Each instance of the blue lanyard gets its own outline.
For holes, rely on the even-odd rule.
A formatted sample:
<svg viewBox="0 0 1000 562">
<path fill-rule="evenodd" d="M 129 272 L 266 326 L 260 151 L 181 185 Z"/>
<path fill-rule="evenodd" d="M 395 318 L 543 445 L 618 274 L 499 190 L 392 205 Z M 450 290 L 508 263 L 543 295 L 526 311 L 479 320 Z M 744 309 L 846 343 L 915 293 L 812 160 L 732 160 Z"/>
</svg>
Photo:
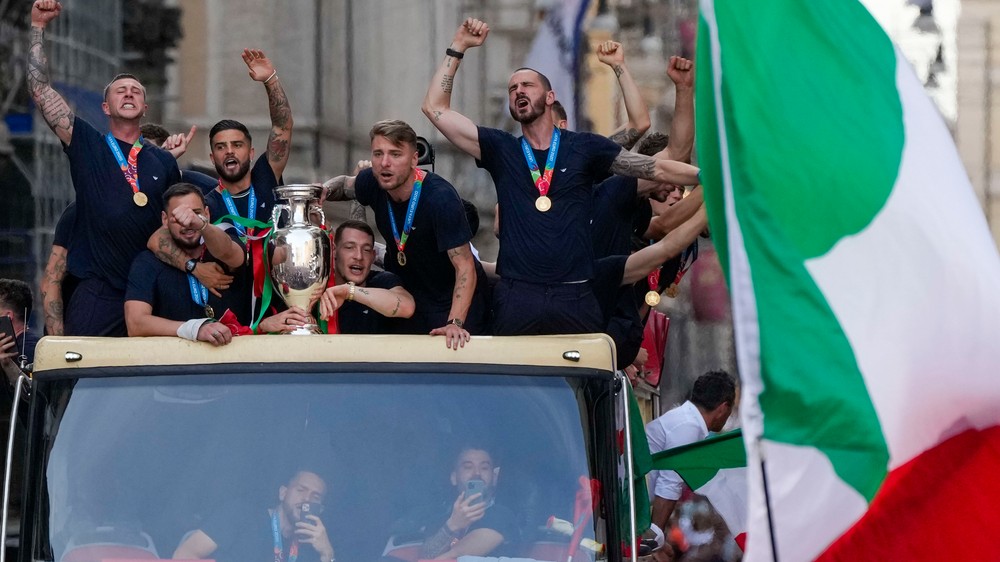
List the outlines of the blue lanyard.
<svg viewBox="0 0 1000 562">
<path fill-rule="evenodd" d="M 187 274 L 192 300 L 198 305 L 204 307 L 208 304 L 208 291 L 206 287 L 191 274 Z"/>
<path fill-rule="evenodd" d="M 393 234 L 397 247 L 400 252 L 404 251 L 409 234 L 412 229 L 412 225 L 422 189 L 422 184 L 425 174 L 422 170 L 418 169 L 415 172 L 416 178 L 410 198 L 403 228 L 403 232 L 402 237 L 399 233 L 393 211 L 391 199 L 387 199 L 387 204 L 389 216 Z"/>
<path fill-rule="evenodd" d="M 275 562 L 283 562 L 283 547 L 279 521 L 278 513 L 274 512 L 271 517 L 271 522 L 274 545 L 274 550 Z M 296 562 L 298 553 L 298 542 L 294 541 L 290 548 L 288 562 Z"/>
<path fill-rule="evenodd" d="M 522 135 L 521 142 L 521 146 L 535 185 L 543 196 L 547 195 L 548 190 L 550 186 L 560 142 L 560 130 L 554 127 L 548 151 L 544 172 L 540 172 L 532 149 L 526 140 Z"/>
<path fill-rule="evenodd" d="M 105 139 L 128 182 L 136 191 L 140 191 L 137 168 L 137 162 L 134 174 L 129 174 L 129 164 L 121 150 L 115 137 L 109 132 L 105 135 Z M 142 147 L 143 137 L 140 135 L 133 147 L 137 146 Z"/>
<path fill-rule="evenodd" d="M 236 216 L 241 216 L 237 210 L 231 194 L 223 187 L 221 191 L 223 200 L 229 214 Z M 249 188 L 250 192 L 248 196 L 248 214 L 247 218 L 251 220 L 255 220 L 255 216 L 257 200 L 252 183 Z M 246 236 L 246 228 L 236 223 L 235 227 L 240 236 Z"/>
</svg>

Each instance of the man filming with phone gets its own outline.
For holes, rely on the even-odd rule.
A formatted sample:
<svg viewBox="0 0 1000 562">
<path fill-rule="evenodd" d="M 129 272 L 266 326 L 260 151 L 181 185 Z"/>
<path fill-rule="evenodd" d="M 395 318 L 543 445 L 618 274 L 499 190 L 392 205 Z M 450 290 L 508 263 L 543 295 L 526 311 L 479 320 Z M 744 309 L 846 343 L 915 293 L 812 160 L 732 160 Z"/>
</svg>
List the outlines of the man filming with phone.
<svg viewBox="0 0 1000 562">
<path fill-rule="evenodd" d="M 206 521 L 204 526 L 185 537 L 173 554 L 173 559 L 213 559 L 219 562 L 253 562 L 262 561 L 334 562 L 334 550 L 321 517 L 327 485 L 319 475 L 308 470 L 299 470 L 278 491 L 279 504 L 265 511 L 260 509 L 225 510 Z"/>
<path fill-rule="evenodd" d="M 31 364 L 34 359 L 34 349 L 39 339 L 36 334 L 27 327 L 26 322 L 30 315 L 32 304 L 32 295 L 30 287 L 20 280 L 8 279 L 0 279 L 0 367 L 6 375 L 9 382 L 13 384 L 21 374 L 21 365 Z"/>
<path fill-rule="evenodd" d="M 495 553 L 503 544 L 514 542 L 517 528 L 513 512 L 496 501 L 496 487 L 500 470 L 490 452 L 481 445 L 466 445 L 460 448 L 449 479 L 457 495 L 454 500 L 449 499 L 423 510 L 411 514 L 396 524 L 397 530 L 408 530 L 419 529 L 425 538 L 420 553 L 420 559 L 455 559 L 461 556 L 482 556 Z"/>
</svg>

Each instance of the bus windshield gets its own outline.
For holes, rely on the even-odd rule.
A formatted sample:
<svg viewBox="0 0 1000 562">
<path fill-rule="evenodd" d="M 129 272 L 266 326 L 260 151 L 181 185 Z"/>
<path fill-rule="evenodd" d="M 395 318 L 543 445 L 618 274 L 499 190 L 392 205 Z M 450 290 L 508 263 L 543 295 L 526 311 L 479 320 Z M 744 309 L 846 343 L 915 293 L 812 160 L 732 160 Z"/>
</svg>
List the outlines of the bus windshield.
<svg viewBox="0 0 1000 562">
<path fill-rule="evenodd" d="M 325 535 L 338 560 L 364 562 L 457 557 L 459 543 L 489 550 L 484 555 L 563 561 L 572 550 L 581 552 L 574 560 L 605 558 L 601 547 L 618 535 L 607 522 L 616 502 L 616 490 L 602 490 L 597 481 L 614 482 L 617 465 L 610 375 L 584 377 L 417 372 L 363 373 L 216 373 L 37 380 L 33 425 L 44 429 L 33 465 L 42 467 L 29 482 L 42 501 L 21 525 L 33 526 L 31 552 L 36 560 L 199 559 L 240 562 L 276 559 L 276 548 L 283 548 L 282 560 L 319 561 Z"/>
</svg>

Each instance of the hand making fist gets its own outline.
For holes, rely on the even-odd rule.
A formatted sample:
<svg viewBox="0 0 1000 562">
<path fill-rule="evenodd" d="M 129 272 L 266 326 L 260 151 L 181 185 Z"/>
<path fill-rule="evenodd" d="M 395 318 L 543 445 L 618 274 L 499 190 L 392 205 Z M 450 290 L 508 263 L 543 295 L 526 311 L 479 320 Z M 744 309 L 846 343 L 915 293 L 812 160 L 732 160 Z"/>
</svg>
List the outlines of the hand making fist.
<svg viewBox="0 0 1000 562">
<path fill-rule="evenodd" d="M 687 59 L 679 56 L 672 56 L 669 61 L 667 68 L 667 75 L 673 81 L 677 87 L 693 88 L 694 78 L 694 65 L 693 61 Z"/>
<path fill-rule="evenodd" d="M 43 28 L 60 14 L 62 7 L 61 3 L 55 0 L 36 0 L 33 5 L 31 11 L 31 24 Z"/>
<path fill-rule="evenodd" d="M 600 62 L 612 67 L 624 64 L 625 62 L 624 50 L 621 43 L 608 40 L 598 45 L 596 53 Z"/>
<path fill-rule="evenodd" d="M 481 46 L 484 42 L 489 32 L 489 26 L 484 22 L 480 20 L 472 18 L 467 18 L 460 26 L 457 30 L 452 44 L 456 46 L 461 53 L 469 48 Z"/>
</svg>

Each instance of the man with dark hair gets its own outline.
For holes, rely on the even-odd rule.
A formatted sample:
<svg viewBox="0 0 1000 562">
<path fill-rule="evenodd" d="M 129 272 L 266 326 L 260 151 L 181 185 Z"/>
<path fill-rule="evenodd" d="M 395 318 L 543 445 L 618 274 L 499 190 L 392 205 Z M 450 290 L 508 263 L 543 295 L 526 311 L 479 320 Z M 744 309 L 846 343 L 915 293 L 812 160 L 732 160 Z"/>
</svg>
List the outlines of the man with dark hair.
<svg viewBox="0 0 1000 562">
<path fill-rule="evenodd" d="M 272 62 L 261 50 L 243 49 L 242 56 L 252 79 L 263 84 L 267 93 L 271 124 L 266 152 L 251 165 L 255 155 L 250 132 L 244 124 L 232 119 L 221 120 L 212 127 L 209 134 L 211 159 L 219 176 L 218 187 L 207 195 L 206 202 L 212 216 L 218 220 L 227 215 L 239 218 L 227 220 L 240 235 L 248 251 L 248 266 L 237 278 L 219 277 L 204 281 L 210 291 L 228 289 L 247 302 L 247 314 L 238 317 L 241 324 L 249 326 L 258 312 L 266 273 L 263 269 L 262 244 L 250 237 L 261 236 L 260 229 L 240 224 L 243 219 L 265 223 L 270 220 L 275 201 L 274 188 L 279 185 L 289 157 L 293 123 L 292 116 L 287 97 Z M 182 271 L 195 266 L 179 248 L 172 244 L 170 236 L 162 229 L 150 238 L 148 246 L 162 261 Z"/>
<path fill-rule="evenodd" d="M 394 525 L 394 534 L 407 535 L 419 534 L 424 540 L 420 553 L 420 559 L 454 559 L 464 556 L 487 556 L 506 543 L 515 542 L 517 530 L 514 513 L 497 500 L 497 486 L 501 468 L 485 445 L 471 443 L 462 446 L 459 450 L 450 474 L 450 482 L 457 497 L 412 512 Z"/>
<path fill-rule="evenodd" d="M 15 337 L 5 336 L 0 337 L 0 366 L 11 383 L 21 374 L 21 366 L 33 363 L 35 347 L 39 339 L 32 330 L 27 327 L 26 322 L 30 315 L 32 307 L 32 294 L 28 285 L 22 281 L 11 279 L 0 279 L 0 316 L 10 318 Z"/>
<path fill-rule="evenodd" d="M 62 143 L 69 159 L 71 175 L 76 194 L 78 231 L 86 231 L 90 263 L 66 314 L 65 329 L 68 335 L 122 336 L 126 334 L 123 307 L 125 288 L 131 263 L 158 225 L 162 209 L 161 197 L 166 188 L 181 178 L 173 155 L 141 140 L 140 122 L 146 110 L 145 87 L 133 76 L 125 74 L 116 76 L 105 89 L 103 109 L 109 120 L 110 133 L 103 134 L 74 113 L 64 98 L 54 89 L 43 44 L 43 29 L 61 12 L 61 4 L 54 0 L 35 0 L 31 10 L 31 25 L 27 69 L 27 80 L 30 93 L 43 118 Z"/>
<path fill-rule="evenodd" d="M 408 318 L 413 315 L 415 306 L 413 297 L 403 286 L 403 282 L 397 275 L 387 271 L 376 272 L 370 271 L 374 260 L 374 233 L 369 225 L 360 221 L 350 220 L 341 224 L 335 231 L 332 251 L 334 274 L 320 301 L 320 322 L 327 325 L 326 333 L 359 334 L 376 334 L 389 332 L 387 320 L 398 318 Z"/>
<path fill-rule="evenodd" d="M 462 201 L 454 187 L 442 177 L 418 168 L 416 133 L 407 123 L 397 120 L 385 120 L 375 123 L 370 132 L 373 167 L 361 171 L 355 178 L 339 176 L 327 182 L 326 194 L 331 201 L 354 197 L 363 205 L 372 207 L 379 232 L 387 242 L 385 269 L 398 275 L 415 300 L 416 308 L 413 317 L 402 324 L 401 331 L 445 336 L 447 347 L 455 349 L 464 346 L 471 334 L 486 333 L 486 305 L 483 290 L 485 273 L 472 253 L 470 242 L 472 236 Z"/>
<path fill-rule="evenodd" d="M 663 414 L 646 425 L 646 434 L 651 454 L 704 439 L 712 432 L 721 431 L 732 413 L 736 399 L 736 388 L 734 380 L 726 371 L 709 371 L 696 379 L 689 400 Z M 683 490 L 683 480 L 673 471 L 651 471 L 650 475 L 655 496 L 652 507 L 652 521 L 660 530 L 665 529 L 671 513 Z"/>
<path fill-rule="evenodd" d="M 171 136 L 169 132 L 161 125 L 154 123 L 145 123 L 140 126 L 140 133 L 145 139 L 157 146 L 162 147 L 167 138 Z"/>
<path fill-rule="evenodd" d="M 173 553 L 173 558 L 190 560 L 211 558 L 220 562 L 251 562 L 261 560 L 272 560 L 308 562 L 334 562 L 335 552 L 326 528 L 320 516 L 324 510 L 323 502 L 327 493 L 327 484 L 318 474 L 309 470 L 299 470 L 278 491 L 278 504 L 266 511 L 258 507 L 230 506 L 206 520 L 203 526 L 186 537 Z"/>
<path fill-rule="evenodd" d="M 594 274 L 590 222 L 592 185 L 614 173 L 664 182 L 696 184 L 698 169 L 687 164 L 633 154 L 603 136 L 555 129 L 550 109 L 556 97 L 544 76 L 532 69 L 515 70 L 508 83 L 509 114 L 521 125 L 521 139 L 501 130 L 481 127 L 450 107 L 454 76 L 467 49 L 482 45 L 490 29 L 484 22 L 470 18 L 460 25 L 443 61 L 432 80 L 422 106 L 423 113 L 453 144 L 476 159 L 479 166 L 489 170 L 495 184 L 501 213 L 500 242 L 497 271 L 501 278 L 494 291 L 494 331 L 497 335 L 596 332 L 602 330 L 600 309 L 590 284 Z"/>
<path fill-rule="evenodd" d="M 217 346 L 229 343 L 233 335 L 228 327 L 216 321 L 228 310 L 239 316 L 239 307 L 249 305 L 228 291 L 219 296 L 212 294 L 190 273 L 186 274 L 162 263 L 148 250 L 140 254 L 132 265 L 125 304 L 125 313 L 129 336 L 178 336 L 194 341 L 205 341 Z M 177 247 L 182 249 L 190 260 L 217 262 L 230 271 L 236 270 L 244 265 L 245 253 L 236 236 L 228 233 L 210 223 L 210 211 L 205 207 L 204 198 L 199 188 L 191 184 L 178 183 L 167 190 L 163 197 L 162 223 Z"/>
</svg>

